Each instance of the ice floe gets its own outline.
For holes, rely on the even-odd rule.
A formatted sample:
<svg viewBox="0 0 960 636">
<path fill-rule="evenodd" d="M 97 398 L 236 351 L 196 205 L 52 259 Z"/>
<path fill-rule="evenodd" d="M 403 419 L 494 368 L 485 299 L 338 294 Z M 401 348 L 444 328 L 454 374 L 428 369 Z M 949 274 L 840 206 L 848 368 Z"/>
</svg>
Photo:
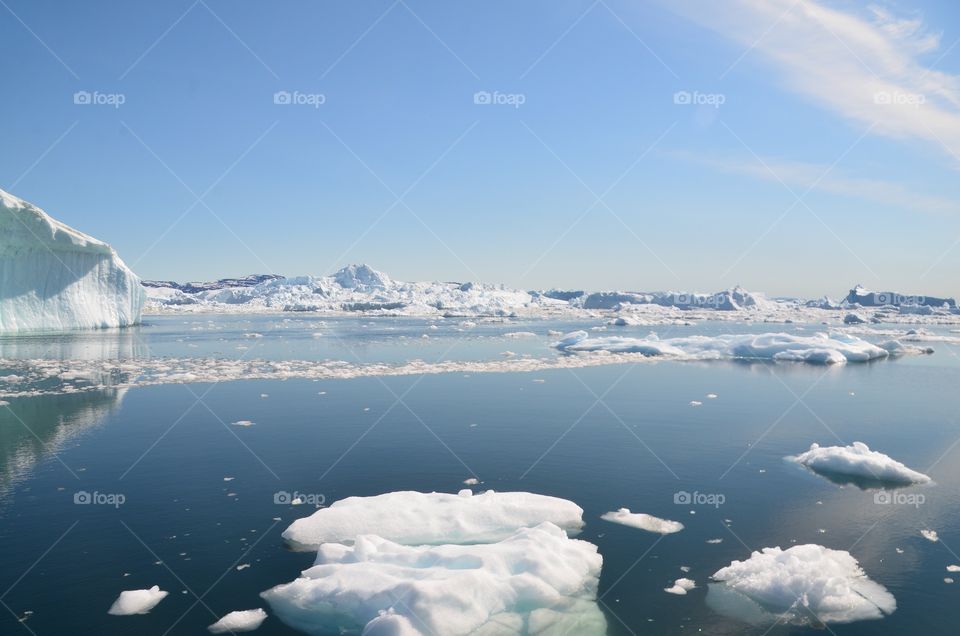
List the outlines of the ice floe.
<svg viewBox="0 0 960 636">
<path fill-rule="evenodd" d="M 168 592 L 160 590 L 159 586 L 154 586 L 148 589 L 122 591 L 108 611 L 110 615 L 125 615 L 146 614 L 168 595 Z"/>
<path fill-rule="evenodd" d="M 501 540 L 522 528 L 549 522 L 567 531 L 576 532 L 583 528 L 582 509 L 568 500 L 525 492 L 484 492 L 477 495 L 465 488 L 457 494 L 404 491 L 388 493 L 371 497 L 352 497 L 340 500 L 308 517 L 296 520 L 284 531 L 283 537 L 297 548 L 314 548 L 324 543 L 352 541 L 359 534 L 372 534 L 405 545 L 473 543 Z"/>
<path fill-rule="evenodd" d="M 216 622 L 208 627 L 208 631 L 215 634 L 249 632 L 258 629 L 263 622 L 267 617 L 266 613 L 261 607 L 257 609 L 234 611 L 227 614 Z"/>
<path fill-rule="evenodd" d="M 782 550 L 776 546 L 753 552 L 746 561 L 735 561 L 714 573 L 712 578 L 719 583 L 711 585 L 707 599 L 709 604 L 722 613 L 753 622 L 784 620 L 799 624 L 818 625 L 832 623 L 846 623 L 868 619 L 877 619 L 896 611 L 896 599 L 883 586 L 868 578 L 855 558 L 846 551 L 830 549 L 816 544 L 804 544 Z"/>
<path fill-rule="evenodd" d="M 650 532 L 662 534 L 670 534 L 679 532 L 684 529 L 684 525 L 680 522 L 663 519 L 644 513 L 633 513 L 627 508 L 621 508 L 614 512 L 608 512 L 601 515 L 601 519 L 615 523 L 644 530 Z"/>
<path fill-rule="evenodd" d="M 864 362 L 909 353 L 929 353 L 928 349 L 907 346 L 894 342 L 877 345 L 852 335 L 840 333 L 819 333 L 808 337 L 783 333 L 735 334 L 708 336 L 701 335 L 662 339 L 653 334 L 644 338 L 616 337 L 590 338 L 585 331 L 570 332 L 552 345 L 559 350 L 572 353 L 639 354 L 677 359 L 698 360 L 730 359 L 752 361 L 803 362 L 817 364 L 840 364 L 848 362 Z"/>
<path fill-rule="evenodd" d="M 855 442 L 851 445 L 822 447 L 815 443 L 805 452 L 786 459 L 796 462 L 821 475 L 839 483 L 851 483 L 863 487 L 902 486 L 927 483 L 931 481 L 930 477 L 909 468 L 903 464 L 880 452 L 871 450 L 867 445 L 861 442 Z"/>
</svg>

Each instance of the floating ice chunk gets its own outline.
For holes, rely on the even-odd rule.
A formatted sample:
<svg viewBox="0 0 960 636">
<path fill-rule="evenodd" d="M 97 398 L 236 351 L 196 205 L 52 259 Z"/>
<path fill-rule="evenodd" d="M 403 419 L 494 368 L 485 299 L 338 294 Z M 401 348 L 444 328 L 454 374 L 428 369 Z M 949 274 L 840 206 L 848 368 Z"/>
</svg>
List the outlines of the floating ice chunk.
<svg viewBox="0 0 960 636">
<path fill-rule="evenodd" d="M 498 542 L 469 545 L 404 546 L 375 535 L 359 535 L 352 546 L 325 544 L 319 547 L 316 564 L 291 583 L 276 586 L 262 594 L 279 618 L 295 628 L 310 633 L 338 633 L 342 630 L 376 629 L 376 634 L 442 634 L 451 636 L 496 633 L 564 633 L 562 627 L 581 620 L 583 627 L 569 633 L 605 635 L 607 627 L 595 600 L 602 559 L 593 544 L 569 538 L 563 530 L 548 522 L 532 528 L 520 529 Z"/>
<path fill-rule="evenodd" d="M 670 534 L 678 532 L 684 529 L 683 523 L 663 519 L 644 513 L 632 513 L 628 508 L 622 508 L 617 511 L 604 513 L 600 518 L 604 520 L 660 534 Z"/>
<path fill-rule="evenodd" d="M 149 589 L 133 590 L 121 592 L 119 596 L 107 612 L 112 615 L 125 615 L 146 614 L 151 610 L 164 598 L 168 595 L 168 592 L 160 590 L 158 586 L 154 586 Z"/>
<path fill-rule="evenodd" d="M 762 617 L 772 622 L 781 617 L 797 624 L 844 623 L 868 619 L 878 619 L 896 610 L 896 599 L 881 585 L 868 578 L 855 558 L 845 551 L 829 549 L 815 544 L 796 545 L 786 550 L 774 547 L 755 552 L 746 561 L 734 561 L 714 574 L 713 579 L 722 583 L 711 587 L 708 602 L 719 611 L 749 620 Z M 715 586 L 719 588 L 711 601 Z"/>
<path fill-rule="evenodd" d="M 949 565 L 945 567 L 948 572 L 960 572 L 960 565 Z"/>
<path fill-rule="evenodd" d="M 708 544 L 719 544 L 723 542 L 723 538 L 713 538 L 706 540 L 707 545 Z"/>
<path fill-rule="evenodd" d="M 806 452 L 786 458 L 796 462 L 821 475 L 836 481 L 856 484 L 862 487 L 888 485 L 898 486 L 927 483 L 931 481 L 929 476 L 910 469 L 903 464 L 882 453 L 870 450 L 868 446 L 860 441 L 848 446 L 821 447 L 815 443 Z"/>
<path fill-rule="evenodd" d="M 463 484 L 468 485 L 476 485 L 480 483 L 478 479 L 474 477 L 464 479 Z"/>
<path fill-rule="evenodd" d="M 267 613 L 261 608 L 230 612 L 215 623 L 207 627 L 212 634 L 251 632 L 258 629 L 263 622 L 267 617 Z"/>
<path fill-rule="evenodd" d="M 255 425 L 255 423 L 249 420 L 240 420 L 232 423 L 233 426 L 242 427 L 250 427 Z"/>
<path fill-rule="evenodd" d="M 672 594 L 681 595 L 686 595 L 688 591 L 696 588 L 695 581 L 687 578 L 679 578 L 681 579 L 676 579 L 674 585 L 668 588 L 664 588 L 664 591 Z"/>
<path fill-rule="evenodd" d="M 690 406 L 695 407 L 702 406 L 702 402 L 700 401 L 695 400 L 691 400 L 689 404 Z"/>
<path fill-rule="evenodd" d="M 591 338 L 583 331 L 568 334 L 552 345 L 556 348 L 568 352 L 638 353 L 647 356 L 661 356 L 686 360 L 732 359 L 745 360 L 803 362 L 817 364 L 840 364 L 848 362 L 863 362 L 908 353 L 928 353 L 928 349 L 904 346 L 899 343 L 887 343 L 883 346 L 875 345 L 850 334 L 832 333 L 819 333 L 808 337 L 781 333 L 751 334 L 733 334 L 713 336 L 696 336 L 662 339 L 653 334 L 643 338 L 615 337 Z"/>
<path fill-rule="evenodd" d="M 0 189 L 0 333 L 43 330 L 56 331 L 126 326 L 139 323 L 146 295 L 138 277 L 126 266 L 110 245 L 82 233 L 52 218 L 39 208 Z"/>
<path fill-rule="evenodd" d="M 938 533 L 934 530 L 928 529 L 922 529 L 920 532 L 923 537 L 928 540 L 932 542 L 937 542 L 939 539 Z"/>
<path fill-rule="evenodd" d="M 370 533 L 404 545 L 475 543 L 501 540 L 523 527 L 532 527 L 546 520 L 568 531 L 577 532 L 583 527 L 582 509 L 572 502 L 563 499 L 524 492 L 497 493 L 491 490 L 475 495 L 467 488 L 456 494 L 401 491 L 370 497 L 352 497 L 338 501 L 308 517 L 296 520 L 284 532 L 282 536 L 296 547 L 314 547 L 324 543 L 352 541 L 359 534 Z"/>
<path fill-rule="evenodd" d="M 523 338 L 536 337 L 535 333 L 528 331 L 518 331 L 516 332 L 512 332 L 504 333 L 503 336 L 509 338 Z"/>
</svg>

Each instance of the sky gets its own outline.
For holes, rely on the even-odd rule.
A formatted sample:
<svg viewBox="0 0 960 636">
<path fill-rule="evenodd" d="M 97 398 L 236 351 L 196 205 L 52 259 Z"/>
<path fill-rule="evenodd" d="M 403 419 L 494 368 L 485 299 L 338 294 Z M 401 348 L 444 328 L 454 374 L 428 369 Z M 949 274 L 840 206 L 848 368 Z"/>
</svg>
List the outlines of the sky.
<svg viewBox="0 0 960 636">
<path fill-rule="evenodd" d="M 0 0 L 0 62 L 5 78 L 0 186 L 79 230 L 111 243 L 138 274 L 147 279 L 204 280 L 255 273 L 328 274 L 348 263 L 367 263 L 397 279 L 498 282 L 512 287 L 714 291 L 737 284 L 774 295 L 841 296 L 854 284 L 904 293 L 960 296 L 960 6 L 952 0 L 852 2 L 841 0 L 460 0 L 279 1 L 171 0 L 163 2 Z"/>
</svg>

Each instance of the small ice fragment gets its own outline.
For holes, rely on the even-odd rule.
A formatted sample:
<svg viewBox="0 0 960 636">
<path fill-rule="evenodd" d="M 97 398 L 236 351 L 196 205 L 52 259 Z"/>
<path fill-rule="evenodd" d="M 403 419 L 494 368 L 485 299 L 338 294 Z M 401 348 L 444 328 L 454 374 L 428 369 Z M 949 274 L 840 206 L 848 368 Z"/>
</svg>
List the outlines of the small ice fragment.
<svg viewBox="0 0 960 636">
<path fill-rule="evenodd" d="M 719 396 L 717 394 L 713 393 L 709 393 L 705 396 L 709 399 L 715 399 Z"/>
<path fill-rule="evenodd" d="M 633 513 L 627 508 L 622 508 L 617 511 L 604 513 L 600 518 L 604 520 L 660 534 L 671 534 L 683 530 L 684 526 L 680 522 L 663 519 L 643 513 Z"/>
<path fill-rule="evenodd" d="M 718 544 L 722 543 L 723 539 L 721 538 L 712 538 L 712 539 L 705 540 L 707 544 Z"/>
<path fill-rule="evenodd" d="M 122 591 L 108 611 L 108 614 L 115 615 L 123 615 L 146 614 L 152 609 L 164 598 L 168 595 L 168 592 L 159 590 L 159 586 L 154 586 L 149 589 Z"/>
<path fill-rule="evenodd" d="M 928 529 L 922 529 L 920 532 L 923 537 L 928 540 L 932 542 L 937 542 L 939 539 L 938 534 L 936 531 Z"/>
<path fill-rule="evenodd" d="M 702 401 L 692 400 L 689 402 L 690 406 L 697 407 L 702 405 Z"/>
<path fill-rule="evenodd" d="M 664 591 L 672 594 L 681 595 L 686 595 L 688 591 L 696 587 L 695 581 L 687 578 L 679 578 L 681 579 L 676 579 L 674 585 L 669 588 L 664 588 Z"/>
<path fill-rule="evenodd" d="M 236 567 L 236 571 L 241 571 L 250 567 L 251 567 L 249 563 L 245 563 L 237 566 Z"/>
<path fill-rule="evenodd" d="M 208 629 L 213 634 L 247 632 L 257 630 L 267 617 L 266 612 L 260 608 L 251 610 L 234 611 L 224 616 L 215 623 L 209 626 Z"/>
<path fill-rule="evenodd" d="M 472 478 L 465 479 L 462 484 L 469 485 L 475 485 L 479 484 L 479 480 L 477 478 L 471 477 Z"/>
<path fill-rule="evenodd" d="M 960 565 L 949 565 L 945 567 L 948 572 L 960 572 Z"/>
<path fill-rule="evenodd" d="M 253 426 L 256 424 L 255 423 L 249 420 L 240 420 L 232 423 L 233 426 L 244 427 L 248 427 Z"/>
<path fill-rule="evenodd" d="M 954 579 L 950 577 L 944 577 L 944 583 L 949 584 L 950 584 L 954 583 Z"/>
</svg>

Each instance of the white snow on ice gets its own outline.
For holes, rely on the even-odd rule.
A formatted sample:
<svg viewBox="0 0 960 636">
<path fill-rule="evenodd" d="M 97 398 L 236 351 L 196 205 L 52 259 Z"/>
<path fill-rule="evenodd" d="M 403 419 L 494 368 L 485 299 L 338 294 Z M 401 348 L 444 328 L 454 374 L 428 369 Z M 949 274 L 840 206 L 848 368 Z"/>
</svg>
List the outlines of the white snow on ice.
<svg viewBox="0 0 960 636">
<path fill-rule="evenodd" d="M 815 443 L 806 452 L 788 458 L 816 472 L 831 475 L 844 475 L 898 485 L 921 484 L 931 482 L 930 477 L 907 467 L 903 464 L 880 452 L 870 450 L 868 446 L 861 442 L 855 442 L 849 446 L 838 446 L 822 447 Z"/>
<path fill-rule="evenodd" d="M 125 265 L 111 246 L 76 230 L 54 219 L 39 208 L 0 189 L 0 334 L 30 331 L 59 331 L 128 326 L 139 322 L 146 295 L 138 277 Z"/>
<path fill-rule="evenodd" d="M 159 590 L 159 586 L 154 586 L 149 589 L 122 591 L 108 611 L 110 615 L 125 615 L 146 614 L 168 595 L 168 592 Z"/>
<path fill-rule="evenodd" d="M 868 578 L 855 558 L 845 551 L 831 549 L 815 544 L 804 544 L 782 550 L 778 547 L 765 548 L 744 561 L 734 561 L 714 574 L 713 579 L 722 583 L 718 586 L 711 586 L 711 592 L 718 588 L 711 604 L 719 610 L 756 616 L 766 614 L 772 622 L 782 614 L 792 622 L 803 624 L 841 623 L 880 618 L 895 611 L 896 599 L 881 585 Z"/>
<path fill-rule="evenodd" d="M 650 532 L 662 534 L 670 534 L 679 532 L 684 529 L 684 525 L 680 522 L 663 519 L 644 513 L 632 513 L 628 508 L 622 508 L 614 512 L 608 512 L 601 515 L 601 519 L 615 523 L 640 529 Z"/>
</svg>

